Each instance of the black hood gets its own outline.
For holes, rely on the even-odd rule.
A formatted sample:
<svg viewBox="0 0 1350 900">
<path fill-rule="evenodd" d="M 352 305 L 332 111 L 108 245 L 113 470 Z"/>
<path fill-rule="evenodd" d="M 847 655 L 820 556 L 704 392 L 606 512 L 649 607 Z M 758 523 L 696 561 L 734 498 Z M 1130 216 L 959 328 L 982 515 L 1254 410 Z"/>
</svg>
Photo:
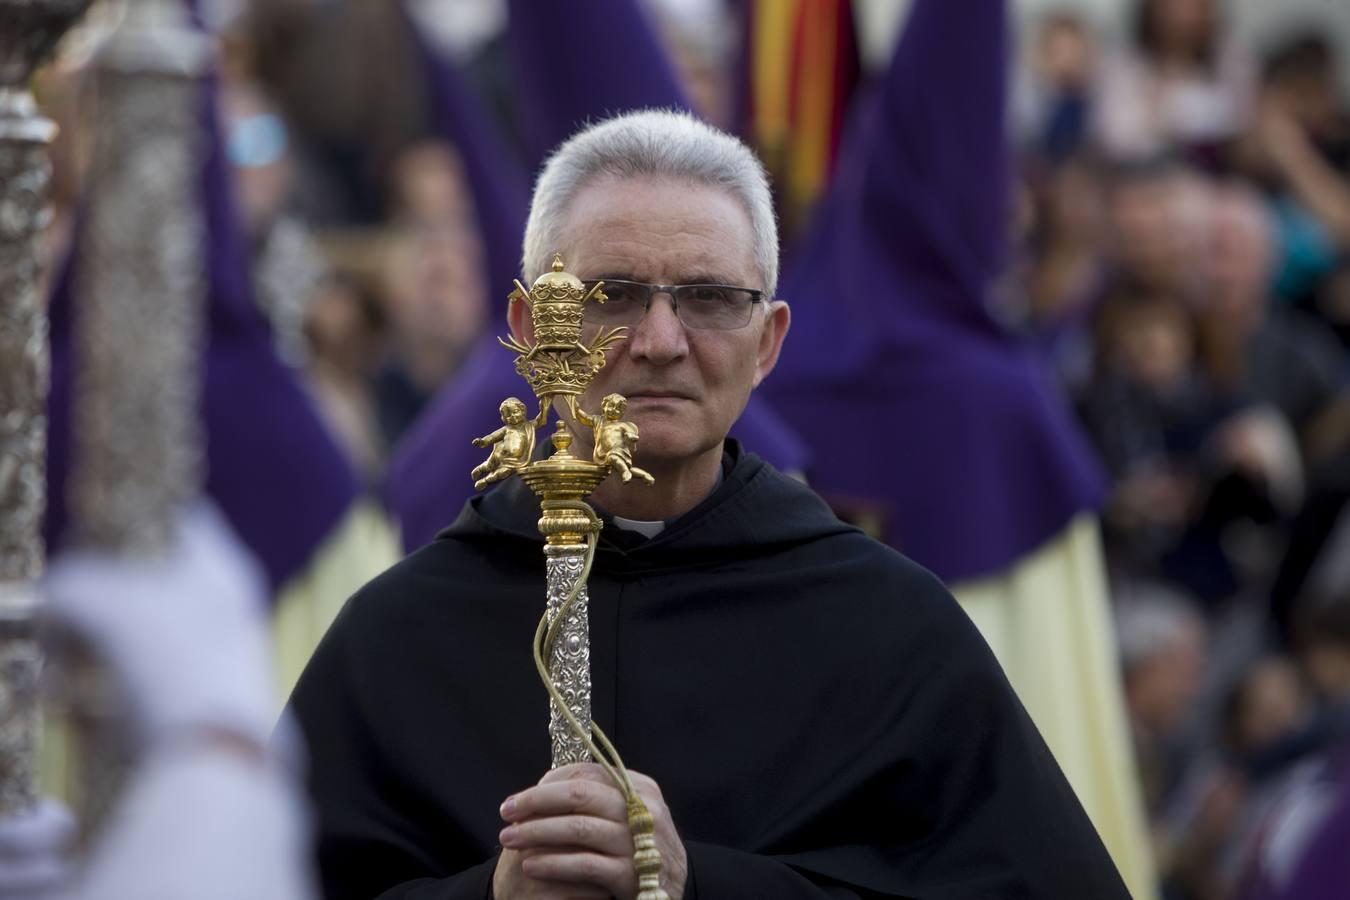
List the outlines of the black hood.
<svg viewBox="0 0 1350 900">
<path fill-rule="evenodd" d="M 597 510 L 605 522 L 598 550 L 598 559 L 620 567 L 652 571 L 742 557 L 757 557 L 836 535 L 858 531 L 838 519 L 820 497 L 801 483 L 779 472 L 757 455 L 744 450 L 736 440 L 728 439 L 725 444 L 722 481 L 709 497 L 687 513 L 667 522 L 666 528 L 650 540 L 615 527 L 603 510 Z M 456 521 L 436 537 L 442 539 L 500 542 L 504 539 L 526 542 L 534 551 L 544 542 L 537 527 L 540 512 L 538 499 L 515 477 L 483 495 L 470 499 Z"/>
</svg>

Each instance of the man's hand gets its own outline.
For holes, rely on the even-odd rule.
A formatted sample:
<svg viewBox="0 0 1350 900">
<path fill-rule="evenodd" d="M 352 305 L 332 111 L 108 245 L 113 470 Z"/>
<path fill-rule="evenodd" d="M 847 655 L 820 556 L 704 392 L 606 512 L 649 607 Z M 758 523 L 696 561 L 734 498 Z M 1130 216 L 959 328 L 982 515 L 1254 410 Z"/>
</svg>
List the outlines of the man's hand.
<svg viewBox="0 0 1350 900">
<path fill-rule="evenodd" d="M 493 889 L 496 900 L 533 900 L 537 898 L 607 897 L 634 900 L 638 887 L 624 796 L 598 764 L 569 765 L 547 773 L 537 785 L 507 799 L 500 811 L 507 824 L 499 836 L 503 850 L 494 875 Z M 672 900 L 682 899 L 687 875 L 687 856 L 657 784 L 649 777 L 630 770 L 629 775 L 653 819 L 656 844 L 662 856 L 661 884 Z"/>
</svg>

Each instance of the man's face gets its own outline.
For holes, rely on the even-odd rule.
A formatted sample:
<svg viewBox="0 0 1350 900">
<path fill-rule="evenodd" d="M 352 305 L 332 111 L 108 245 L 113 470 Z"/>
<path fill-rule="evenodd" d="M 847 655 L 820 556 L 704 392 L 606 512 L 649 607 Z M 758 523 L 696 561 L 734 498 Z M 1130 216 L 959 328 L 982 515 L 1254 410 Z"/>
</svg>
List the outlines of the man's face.
<svg viewBox="0 0 1350 900">
<path fill-rule="evenodd" d="M 619 393 L 628 399 L 627 419 L 637 424 L 643 436 L 637 451 L 644 465 L 678 465 L 718 448 L 743 409 L 753 388 L 773 369 L 789 321 L 786 304 L 756 304 L 749 325 L 731 331 L 687 330 L 678 319 L 667 294 L 654 295 L 648 313 L 608 355 L 606 364 L 582 398 L 585 409 L 596 410 L 607 393 Z M 760 289 L 764 286 L 754 261 L 752 230 L 748 214 L 737 200 L 719 189 L 684 182 L 603 178 L 581 189 L 570 206 L 564 223 L 561 253 L 568 270 L 584 280 L 620 279 L 659 284 L 718 283 Z M 513 330 L 528 328 L 527 318 L 514 309 Z"/>
<path fill-rule="evenodd" d="M 1150 285 L 1157 286 L 1171 281 L 1177 264 L 1175 204 L 1171 179 L 1157 178 L 1134 181 L 1118 186 L 1111 197 L 1111 218 L 1114 231 L 1114 246 L 1120 262 L 1131 277 L 1137 278 Z"/>
<path fill-rule="evenodd" d="M 1259 324 L 1266 304 L 1272 254 L 1271 240 L 1259 208 L 1252 201 L 1237 197 L 1227 197 L 1216 205 L 1210 230 L 1208 251 L 1203 258 L 1204 268 L 1210 282 L 1207 294 L 1214 311 L 1231 327 L 1246 330 L 1254 329 Z"/>
</svg>

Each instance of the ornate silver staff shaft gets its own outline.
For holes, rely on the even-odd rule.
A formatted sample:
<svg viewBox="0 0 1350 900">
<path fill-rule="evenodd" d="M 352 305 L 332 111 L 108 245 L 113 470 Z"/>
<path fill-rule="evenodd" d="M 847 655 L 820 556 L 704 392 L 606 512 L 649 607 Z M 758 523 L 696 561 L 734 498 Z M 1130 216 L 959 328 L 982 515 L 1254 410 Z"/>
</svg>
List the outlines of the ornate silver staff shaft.
<svg viewBox="0 0 1350 900">
<path fill-rule="evenodd" d="M 567 611 L 550 654 L 549 669 L 552 680 L 571 712 L 589 734 L 591 727 L 591 683 L 588 594 L 583 584 L 580 594 Z M 546 546 L 548 622 L 552 625 L 559 611 L 582 574 L 586 551 L 585 545 Z M 549 727 L 553 767 L 592 760 L 582 740 L 572 731 L 555 702 L 551 702 Z"/>
<path fill-rule="evenodd" d="M 37 798 L 35 762 L 39 723 L 37 687 L 42 660 L 31 628 L 38 597 L 34 585 L 42 570 L 44 554 L 40 526 L 45 504 L 46 403 L 49 384 L 49 346 L 45 306 L 39 294 L 39 278 L 45 262 L 39 250 L 40 235 L 50 216 L 46 195 L 51 168 L 46 149 L 56 131 L 54 123 L 39 116 L 26 82 L 91 0 L 0 0 L 0 815 L 29 810 Z"/>
<path fill-rule="evenodd" d="M 201 488 L 202 451 L 198 420 L 199 368 L 204 296 L 204 227 L 197 198 L 201 171 L 201 76 L 210 60 L 210 42 L 191 23 L 182 0 L 131 0 L 122 24 L 108 39 L 94 62 L 95 95 L 94 152 L 76 291 L 75 462 L 71 477 L 72 525 L 80 545 L 135 556 L 153 555 L 166 549 L 176 509 Z M 63 676 L 77 753 L 77 800 L 85 836 L 96 831 L 116 797 L 133 758 L 121 695 L 110 689 L 98 661 L 78 647 L 63 647 Z"/>
</svg>

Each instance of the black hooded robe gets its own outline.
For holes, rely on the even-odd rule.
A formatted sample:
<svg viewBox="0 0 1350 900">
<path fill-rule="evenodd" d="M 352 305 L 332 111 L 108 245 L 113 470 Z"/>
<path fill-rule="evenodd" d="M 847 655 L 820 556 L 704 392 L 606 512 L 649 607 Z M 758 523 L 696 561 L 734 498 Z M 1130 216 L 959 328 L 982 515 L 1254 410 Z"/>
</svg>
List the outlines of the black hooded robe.
<svg viewBox="0 0 1350 900">
<path fill-rule="evenodd" d="M 628 765 L 658 781 L 687 849 L 690 868 L 685 900 L 795 900 L 874 897 L 1104 900 L 1129 897 L 1099 838 L 978 632 L 943 586 L 928 572 L 835 518 L 815 494 L 729 441 L 722 482 L 712 496 L 649 541 L 606 525 L 589 584 L 594 718 L 614 740 Z M 451 528 L 357 592 L 336 620 L 297 685 L 291 704 L 309 742 L 323 889 L 332 899 L 479 900 L 490 897 L 502 800 L 537 781 L 549 767 L 547 700 L 528 651 L 544 601 L 545 571 L 536 500 L 515 480 L 471 501 Z"/>
</svg>

